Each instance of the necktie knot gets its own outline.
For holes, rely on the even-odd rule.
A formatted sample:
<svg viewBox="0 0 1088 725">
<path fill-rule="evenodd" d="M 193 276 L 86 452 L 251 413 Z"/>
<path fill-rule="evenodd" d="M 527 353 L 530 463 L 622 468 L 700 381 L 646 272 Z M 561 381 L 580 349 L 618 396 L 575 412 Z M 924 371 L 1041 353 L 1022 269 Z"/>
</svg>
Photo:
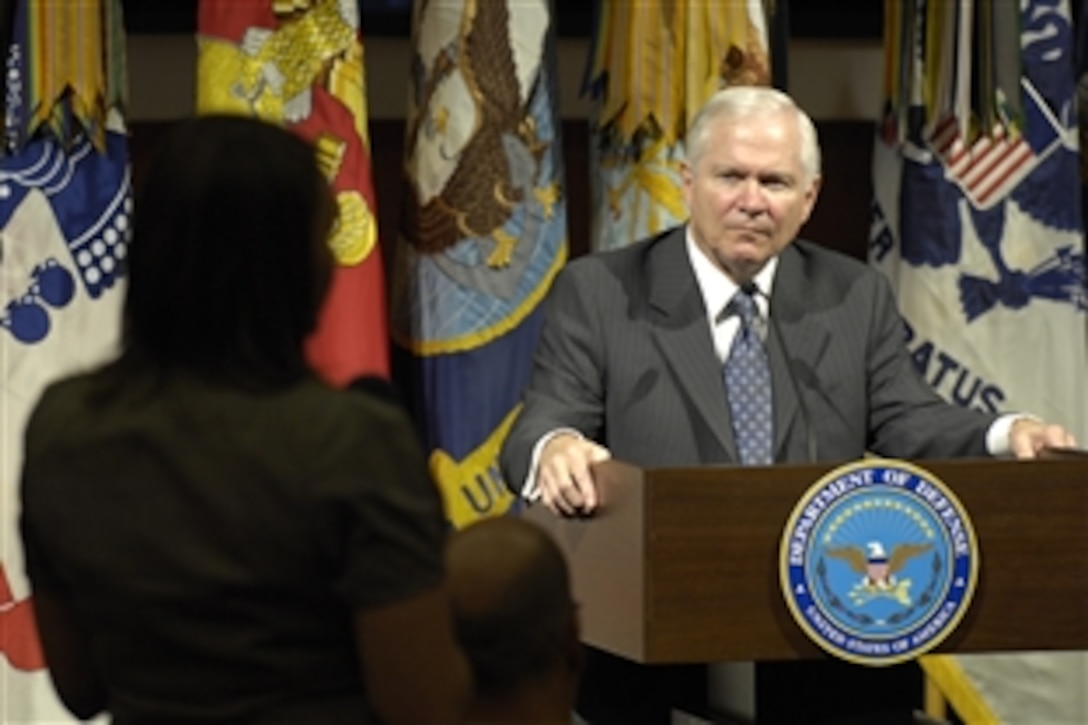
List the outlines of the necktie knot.
<svg viewBox="0 0 1088 725">
<path fill-rule="evenodd" d="M 746 331 L 753 329 L 753 326 L 758 315 L 758 310 L 753 294 L 745 288 L 740 288 L 733 297 L 730 304 L 735 313 L 740 317 L 742 329 Z"/>
</svg>

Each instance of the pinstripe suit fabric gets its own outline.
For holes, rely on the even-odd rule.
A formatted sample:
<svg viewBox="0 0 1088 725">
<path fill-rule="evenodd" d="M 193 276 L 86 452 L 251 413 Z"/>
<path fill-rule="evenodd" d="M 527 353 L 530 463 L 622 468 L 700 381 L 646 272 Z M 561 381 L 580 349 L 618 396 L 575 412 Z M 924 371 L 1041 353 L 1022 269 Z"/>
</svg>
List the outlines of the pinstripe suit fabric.
<svg viewBox="0 0 1088 725">
<path fill-rule="evenodd" d="M 685 466 L 738 461 L 720 365 L 714 351 L 703 303 L 685 248 L 683 227 L 625 248 L 573 260 L 558 276 L 546 304 L 546 317 L 522 411 L 505 443 L 502 460 L 506 480 L 517 491 L 525 479 L 533 445 L 547 430 L 572 426 L 610 449 L 614 457 L 642 466 Z M 786 368 L 787 356 L 774 335 L 767 336 L 774 389 L 775 462 L 806 461 L 807 416 L 821 461 L 855 460 L 868 450 L 886 456 L 917 459 L 985 455 L 985 433 L 994 416 L 947 405 L 919 376 L 906 349 L 902 323 L 886 280 L 861 262 L 799 239 L 782 251 L 771 297 L 771 316 L 779 328 L 808 416 L 802 414 Z"/>
</svg>

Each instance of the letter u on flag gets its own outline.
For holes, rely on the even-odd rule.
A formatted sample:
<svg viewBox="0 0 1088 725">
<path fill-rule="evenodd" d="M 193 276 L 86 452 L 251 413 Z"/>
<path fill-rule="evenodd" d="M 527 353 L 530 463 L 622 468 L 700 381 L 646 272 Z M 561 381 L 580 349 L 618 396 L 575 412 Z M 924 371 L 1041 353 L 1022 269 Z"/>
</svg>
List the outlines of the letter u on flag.
<svg viewBox="0 0 1088 725">
<path fill-rule="evenodd" d="M 357 3 L 326 0 L 302 3 L 279 0 L 200 0 L 198 26 L 197 113 L 234 113 L 255 116 L 287 127 L 316 145 L 320 162 L 336 195 L 340 216 L 329 242 L 338 263 L 317 331 L 308 342 L 308 353 L 313 366 L 329 381 L 340 386 L 363 374 L 389 375 L 389 349 L 384 280 L 376 218 L 365 95 L 364 56 Z"/>
<path fill-rule="evenodd" d="M 497 466 L 499 449 L 518 409 L 521 392 L 527 382 L 542 316 L 539 304 L 566 258 L 566 224 L 560 130 L 555 103 L 554 17 L 548 0 L 436 0 L 415 3 L 413 34 L 415 52 L 405 148 L 406 183 L 393 298 L 394 338 L 414 376 L 415 412 L 430 452 L 430 469 L 441 487 L 451 521 L 458 527 L 478 518 L 506 513 L 514 501 Z"/>
</svg>

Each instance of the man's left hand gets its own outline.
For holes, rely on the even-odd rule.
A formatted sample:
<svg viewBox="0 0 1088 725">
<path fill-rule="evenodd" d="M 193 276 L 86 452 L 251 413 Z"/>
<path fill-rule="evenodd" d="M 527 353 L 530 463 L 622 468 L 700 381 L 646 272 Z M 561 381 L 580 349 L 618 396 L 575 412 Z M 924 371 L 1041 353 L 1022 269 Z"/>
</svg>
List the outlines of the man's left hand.
<svg viewBox="0 0 1088 725">
<path fill-rule="evenodd" d="M 1033 418 L 1022 417 L 1014 421 L 1009 432 L 1009 443 L 1012 454 L 1019 459 L 1027 459 L 1036 458 L 1044 448 L 1064 448 L 1073 447 L 1077 444 L 1072 434 L 1059 425 L 1047 423 Z"/>
</svg>

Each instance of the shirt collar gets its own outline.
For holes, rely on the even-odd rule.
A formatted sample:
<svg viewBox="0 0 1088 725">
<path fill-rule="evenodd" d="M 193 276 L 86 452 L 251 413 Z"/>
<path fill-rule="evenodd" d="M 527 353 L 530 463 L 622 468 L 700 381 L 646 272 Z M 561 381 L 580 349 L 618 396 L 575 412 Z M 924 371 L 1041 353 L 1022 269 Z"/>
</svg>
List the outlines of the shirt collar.
<svg viewBox="0 0 1088 725">
<path fill-rule="evenodd" d="M 692 234 L 690 224 L 685 229 L 685 238 L 687 253 L 703 298 L 709 323 L 713 327 L 719 320 L 719 315 L 738 290 L 738 286 L 732 279 L 713 263 L 697 245 Z M 753 282 L 762 294 L 756 295 L 756 303 L 762 317 L 766 319 L 769 314 L 769 300 L 779 260 L 775 254 L 754 278 Z"/>
</svg>

